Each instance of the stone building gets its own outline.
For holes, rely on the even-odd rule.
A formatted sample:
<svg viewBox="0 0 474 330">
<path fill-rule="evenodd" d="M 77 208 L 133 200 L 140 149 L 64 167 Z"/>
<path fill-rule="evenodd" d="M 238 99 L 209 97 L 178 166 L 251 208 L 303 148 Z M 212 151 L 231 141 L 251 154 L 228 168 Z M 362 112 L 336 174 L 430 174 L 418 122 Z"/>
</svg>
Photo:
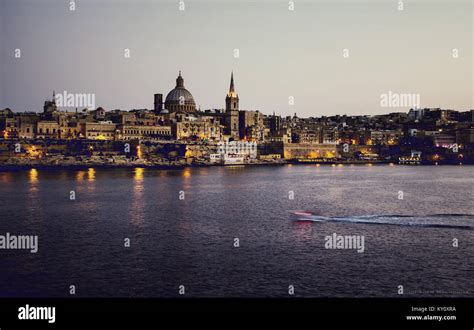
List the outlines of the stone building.
<svg viewBox="0 0 474 330">
<path fill-rule="evenodd" d="M 172 136 L 172 131 L 170 126 L 157 126 L 127 125 L 123 125 L 118 128 L 117 140 L 131 140 L 136 139 L 140 140 L 147 139 L 170 139 Z"/>
<path fill-rule="evenodd" d="M 76 121 L 69 121 L 63 125 L 60 126 L 61 134 L 61 138 L 64 139 L 76 139 L 81 137 L 81 125 Z"/>
<path fill-rule="evenodd" d="M 48 138 L 52 139 L 56 139 L 60 138 L 60 126 L 57 121 L 53 120 L 40 120 L 42 121 L 38 121 L 37 126 L 36 133 L 36 137 L 45 139 Z"/>
<path fill-rule="evenodd" d="M 115 140 L 116 134 L 116 125 L 110 121 L 103 121 L 99 122 L 85 122 L 81 124 L 81 134 L 84 138 L 92 140 Z"/>
<path fill-rule="evenodd" d="M 135 125 L 146 126 L 155 126 L 159 123 L 160 116 L 155 114 L 155 113 L 140 111 L 136 111 Z"/>
<path fill-rule="evenodd" d="M 75 139 L 80 137 L 81 129 L 79 123 L 79 119 L 80 115 L 76 112 L 61 112 L 57 117 L 58 122 L 60 127 L 60 139 Z M 84 121 L 84 119 L 81 120 Z"/>
<path fill-rule="evenodd" d="M 113 122 L 113 123 L 125 125 L 135 125 L 136 121 L 136 115 L 135 113 L 121 110 L 114 110 L 109 113 L 107 118 Z"/>
<path fill-rule="evenodd" d="M 36 113 L 24 113 L 20 115 L 19 114 L 20 122 L 20 127 L 19 136 L 20 138 L 31 139 L 35 137 L 36 135 L 37 123 L 39 119 Z"/>
<path fill-rule="evenodd" d="M 465 145 L 474 144 L 474 125 L 470 124 L 472 125 L 467 125 L 464 127 L 460 127 L 456 132 L 456 142 L 461 145 Z"/>
<path fill-rule="evenodd" d="M 220 141 L 222 138 L 223 129 L 219 121 L 214 117 L 209 116 L 204 116 L 196 117 L 188 116 L 186 117 L 180 117 L 178 121 L 174 121 L 172 124 L 172 134 L 174 139 L 179 140 L 183 140 L 190 139 L 197 140 Z"/>
<path fill-rule="evenodd" d="M 295 143 L 307 143 L 318 144 L 322 142 L 322 129 L 320 126 L 314 125 L 306 125 L 306 126 L 298 128 L 293 128 L 292 131 L 292 142 Z"/>
<path fill-rule="evenodd" d="M 31 123 L 22 123 L 19 135 L 20 138 L 31 139 L 33 139 L 36 135 L 36 128 L 37 124 L 33 122 Z"/>
<path fill-rule="evenodd" d="M 263 118 L 262 114 L 258 111 L 251 111 L 239 110 L 239 135 L 240 139 L 243 139 L 251 141 L 262 141 L 264 136 L 264 127 Z"/>
<path fill-rule="evenodd" d="M 4 119 L 4 124 L 1 126 L 4 126 L 4 137 L 9 138 L 16 138 L 19 136 L 20 130 L 20 125 L 21 125 L 19 117 L 7 117 L 5 118 Z"/>
</svg>

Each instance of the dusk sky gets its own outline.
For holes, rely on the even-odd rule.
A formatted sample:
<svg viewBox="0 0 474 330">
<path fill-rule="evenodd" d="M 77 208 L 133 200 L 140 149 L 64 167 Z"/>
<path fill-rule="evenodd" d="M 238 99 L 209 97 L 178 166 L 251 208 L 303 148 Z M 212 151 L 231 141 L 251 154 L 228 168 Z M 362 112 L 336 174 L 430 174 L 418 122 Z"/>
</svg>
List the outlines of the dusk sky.
<svg viewBox="0 0 474 330">
<path fill-rule="evenodd" d="M 109 109 L 153 108 L 153 93 L 163 93 L 164 97 L 174 86 L 179 69 L 188 88 L 200 109 L 223 108 L 232 69 L 241 109 L 288 115 L 295 113 L 302 117 L 341 114 L 379 114 L 398 111 L 408 111 L 406 107 L 386 108 L 380 107 L 380 95 L 387 92 L 420 94 L 421 107 L 440 107 L 464 111 L 474 108 L 473 85 L 473 0 L 437 1 L 404 0 L 404 11 L 398 11 L 398 0 L 347 1 L 295 1 L 294 11 L 288 10 L 288 1 L 185 1 L 185 11 L 179 11 L 179 1 L 76 0 L 76 10 L 71 12 L 69 0 L 0 0 L 0 39 L 1 45 L 0 108 L 8 107 L 15 111 L 41 111 L 45 98 L 51 98 L 52 92 L 95 93 L 96 105 Z M 21 49 L 21 58 L 15 58 L 15 49 Z M 343 49 L 349 49 L 349 58 L 343 58 Z M 128 47 L 131 57 L 125 59 L 124 52 Z M 234 58 L 234 49 L 239 49 L 240 57 Z M 458 49 L 459 57 L 453 58 L 453 49 Z M 288 103 L 289 96 L 294 97 L 294 106 Z"/>
</svg>

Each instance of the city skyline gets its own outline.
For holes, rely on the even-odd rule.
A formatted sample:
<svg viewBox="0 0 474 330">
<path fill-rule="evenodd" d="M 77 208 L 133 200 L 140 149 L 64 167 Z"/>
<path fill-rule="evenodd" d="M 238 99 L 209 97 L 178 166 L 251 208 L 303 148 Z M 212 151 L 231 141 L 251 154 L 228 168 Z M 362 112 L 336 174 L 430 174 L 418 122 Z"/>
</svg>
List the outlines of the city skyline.
<svg viewBox="0 0 474 330">
<path fill-rule="evenodd" d="M 280 4 L 239 2 L 220 3 L 204 1 L 186 2 L 185 10 L 180 11 L 178 2 L 122 2 L 108 3 L 78 2 L 74 11 L 70 11 L 69 5 L 46 1 L 39 4 L 26 1 L 15 2 L 6 0 L 1 2 L 3 47 L 0 59 L 2 65 L 0 107 L 17 111 L 40 111 L 46 95 L 51 95 L 52 90 L 96 94 L 96 104 L 108 110 L 153 109 L 153 93 L 166 93 L 172 89 L 177 72 L 182 70 L 188 88 L 195 98 L 196 106 L 202 109 L 224 109 L 230 71 L 234 71 L 241 109 L 258 110 L 265 114 L 294 115 L 304 117 L 341 114 L 354 115 L 369 115 L 405 111 L 410 107 L 380 107 L 380 98 L 383 93 L 411 93 L 420 95 L 421 107 L 453 109 L 464 111 L 474 108 L 472 90 L 472 32 L 470 28 L 472 7 L 470 1 L 459 1 L 452 4 L 437 2 L 428 5 L 420 1 L 406 3 L 403 11 L 398 10 L 396 2 L 339 2 L 332 4 L 324 1 L 313 3 L 304 1 L 295 3 L 294 11 L 290 11 L 286 2 Z M 21 50 L 21 58 L 14 58 L 16 48 Z M 130 49 L 130 58 L 124 58 L 124 49 Z M 458 50 L 458 58 L 453 57 L 453 49 Z M 295 104 L 288 104 L 291 96 Z M 346 48 L 349 56 L 343 57 Z M 434 20 L 440 24 L 429 25 Z"/>
<path fill-rule="evenodd" d="M 0 0 L 0 270 L 0 328 L 91 328 L 146 328 L 150 323 L 159 328 L 327 328 L 404 328 L 423 327 L 460 328 L 472 326 L 474 287 L 474 50 L 474 0 Z"/>
<path fill-rule="evenodd" d="M 65 90 L 58 93 L 53 89 L 51 101 L 56 101 L 58 110 L 67 112 L 72 110 L 79 111 L 85 110 L 92 111 L 100 108 L 106 111 L 115 111 L 117 110 L 124 111 L 145 110 L 154 111 L 153 107 L 143 108 L 136 108 L 124 109 L 120 108 L 112 109 L 105 109 L 104 105 L 91 103 L 95 105 L 90 106 L 91 99 L 95 101 L 95 95 L 88 93 L 74 93 Z M 388 106 L 385 108 L 386 112 L 382 112 L 375 114 L 351 114 L 343 113 L 323 114 L 319 116 L 309 116 L 301 118 L 316 118 L 336 116 L 344 116 L 355 117 L 381 115 L 386 115 L 392 113 L 405 113 L 411 110 L 424 109 L 435 109 L 452 110 L 462 112 L 472 111 L 473 109 L 460 110 L 450 107 L 443 108 L 439 107 L 424 107 L 418 104 L 410 106 Z M 390 91 L 381 95 L 380 102 L 390 103 L 391 102 L 407 102 L 412 98 L 412 94 L 404 93 L 395 93 Z M 238 94 L 235 87 L 233 75 L 233 71 L 231 71 L 230 86 L 228 94 L 232 93 L 237 96 L 238 102 Z M 225 111 L 227 106 L 218 108 L 200 109 L 199 104 L 196 108 L 196 114 L 209 110 L 218 110 Z M 26 110 L 22 111 L 5 107 L 4 109 L 12 110 L 14 113 L 29 112 L 35 112 L 40 113 L 44 110 L 36 110 L 30 111 Z M 59 100 L 61 104 L 67 102 L 69 96 L 71 100 L 75 98 L 74 102 L 75 106 L 61 105 L 57 101 Z M 154 95 L 166 96 L 174 91 L 172 89 L 167 92 L 162 92 Z M 273 115 L 282 116 L 281 114 L 269 113 L 260 112 L 264 115 L 269 116 Z M 178 79 L 182 79 L 182 73 L 180 69 L 178 75 Z M 286 117 L 297 115 L 296 111 L 294 114 L 287 114 Z M 49 98 L 45 97 L 42 101 L 49 102 Z M 78 98 L 82 104 L 76 105 Z M 163 102 L 164 109 L 169 110 Z M 245 111 L 249 109 L 239 109 Z M 250 110 L 253 111 L 260 111 L 258 110 Z"/>
</svg>

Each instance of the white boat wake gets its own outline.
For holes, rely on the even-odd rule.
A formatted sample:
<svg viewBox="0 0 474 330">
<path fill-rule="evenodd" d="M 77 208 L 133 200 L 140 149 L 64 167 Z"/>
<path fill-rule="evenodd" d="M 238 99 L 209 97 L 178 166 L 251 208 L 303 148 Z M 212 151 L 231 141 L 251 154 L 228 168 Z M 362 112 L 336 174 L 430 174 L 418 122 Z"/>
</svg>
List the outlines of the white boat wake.
<svg viewBox="0 0 474 330">
<path fill-rule="evenodd" d="M 384 225 L 407 226 L 422 227 L 463 229 L 474 230 L 474 214 L 443 214 L 421 215 L 370 215 L 348 216 L 330 216 L 316 215 L 311 212 L 305 211 L 294 211 L 293 214 L 296 221 L 325 222 L 357 223 L 375 225 Z"/>
</svg>

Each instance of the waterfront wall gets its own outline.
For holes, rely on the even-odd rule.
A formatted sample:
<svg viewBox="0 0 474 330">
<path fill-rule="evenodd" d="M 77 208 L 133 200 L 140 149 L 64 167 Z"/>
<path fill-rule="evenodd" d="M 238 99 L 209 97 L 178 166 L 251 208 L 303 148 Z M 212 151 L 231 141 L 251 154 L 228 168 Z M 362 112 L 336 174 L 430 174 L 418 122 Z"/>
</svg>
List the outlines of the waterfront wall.
<svg viewBox="0 0 474 330">
<path fill-rule="evenodd" d="M 337 145 L 329 144 L 322 144 L 300 143 L 284 143 L 283 147 L 284 149 L 283 153 L 285 159 L 315 158 L 335 158 L 339 157 L 339 153 L 337 149 Z"/>
<path fill-rule="evenodd" d="M 336 158 L 343 157 L 352 158 L 358 152 L 365 154 L 375 154 L 379 151 L 375 146 L 367 146 L 349 145 L 345 150 L 343 145 L 327 144 L 297 143 L 270 142 L 272 143 L 263 143 L 258 145 L 258 156 L 273 155 L 279 154 L 278 155 L 287 160 L 291 160 L 305 158 L 305 159 L 312 158 L 312 159 L 319 158 Z"/>
<path fill-rule="evenodd" d="M 99 165 L 163 165 L 210 164 L 210 155 L 218 152 L 218 145 L 214 143 L 206 143 L 170 141 L 143 141 L 139 145 L 137 140 L 123 141 L 71 140 L 16 139 L 0 140 L 0 165 L 24 165 L 28 166 L 39 165 L 80 165 L 84 164 Z M 281 158 L 281 162 L 295 160 L 316 160 L 369 161 L 382 161 L 398 163 L 399 157 L 410 155 L 413 150 L 421 152 L 421 162 L 431 164 L 474 164 L 474 146 L 464 146 L 463 151 L 455 152 L 450 149 L 438 147 L 404 145 L 406 146 L 369 146 L 322 144 L 270 142 L 258 144 L 257 157 L 263 163 Z"/>
<path fill-rule="evenodd" d="M 175 143 L 145 142 L 139 145 L 137 141 L 107 141 L 85 140 L 44 140 L 40 139 L 22 140 L 16 140 L 10 139 L 0 141 L 0 163 L 14 165 L 30 165 L 34 164 L 53 165 L 59 164 L 70 165 L 77 165 L 78 163 L 91 161 L 95 163 L 115 163 L 140 162 L 149 161 L 157 163 L 168 161 L 176 161 L 185 159 L 187 151 L 187 144 Z M 190 148 L 193 149 L 198 149 L 197 145 Z"/>
</svg>

